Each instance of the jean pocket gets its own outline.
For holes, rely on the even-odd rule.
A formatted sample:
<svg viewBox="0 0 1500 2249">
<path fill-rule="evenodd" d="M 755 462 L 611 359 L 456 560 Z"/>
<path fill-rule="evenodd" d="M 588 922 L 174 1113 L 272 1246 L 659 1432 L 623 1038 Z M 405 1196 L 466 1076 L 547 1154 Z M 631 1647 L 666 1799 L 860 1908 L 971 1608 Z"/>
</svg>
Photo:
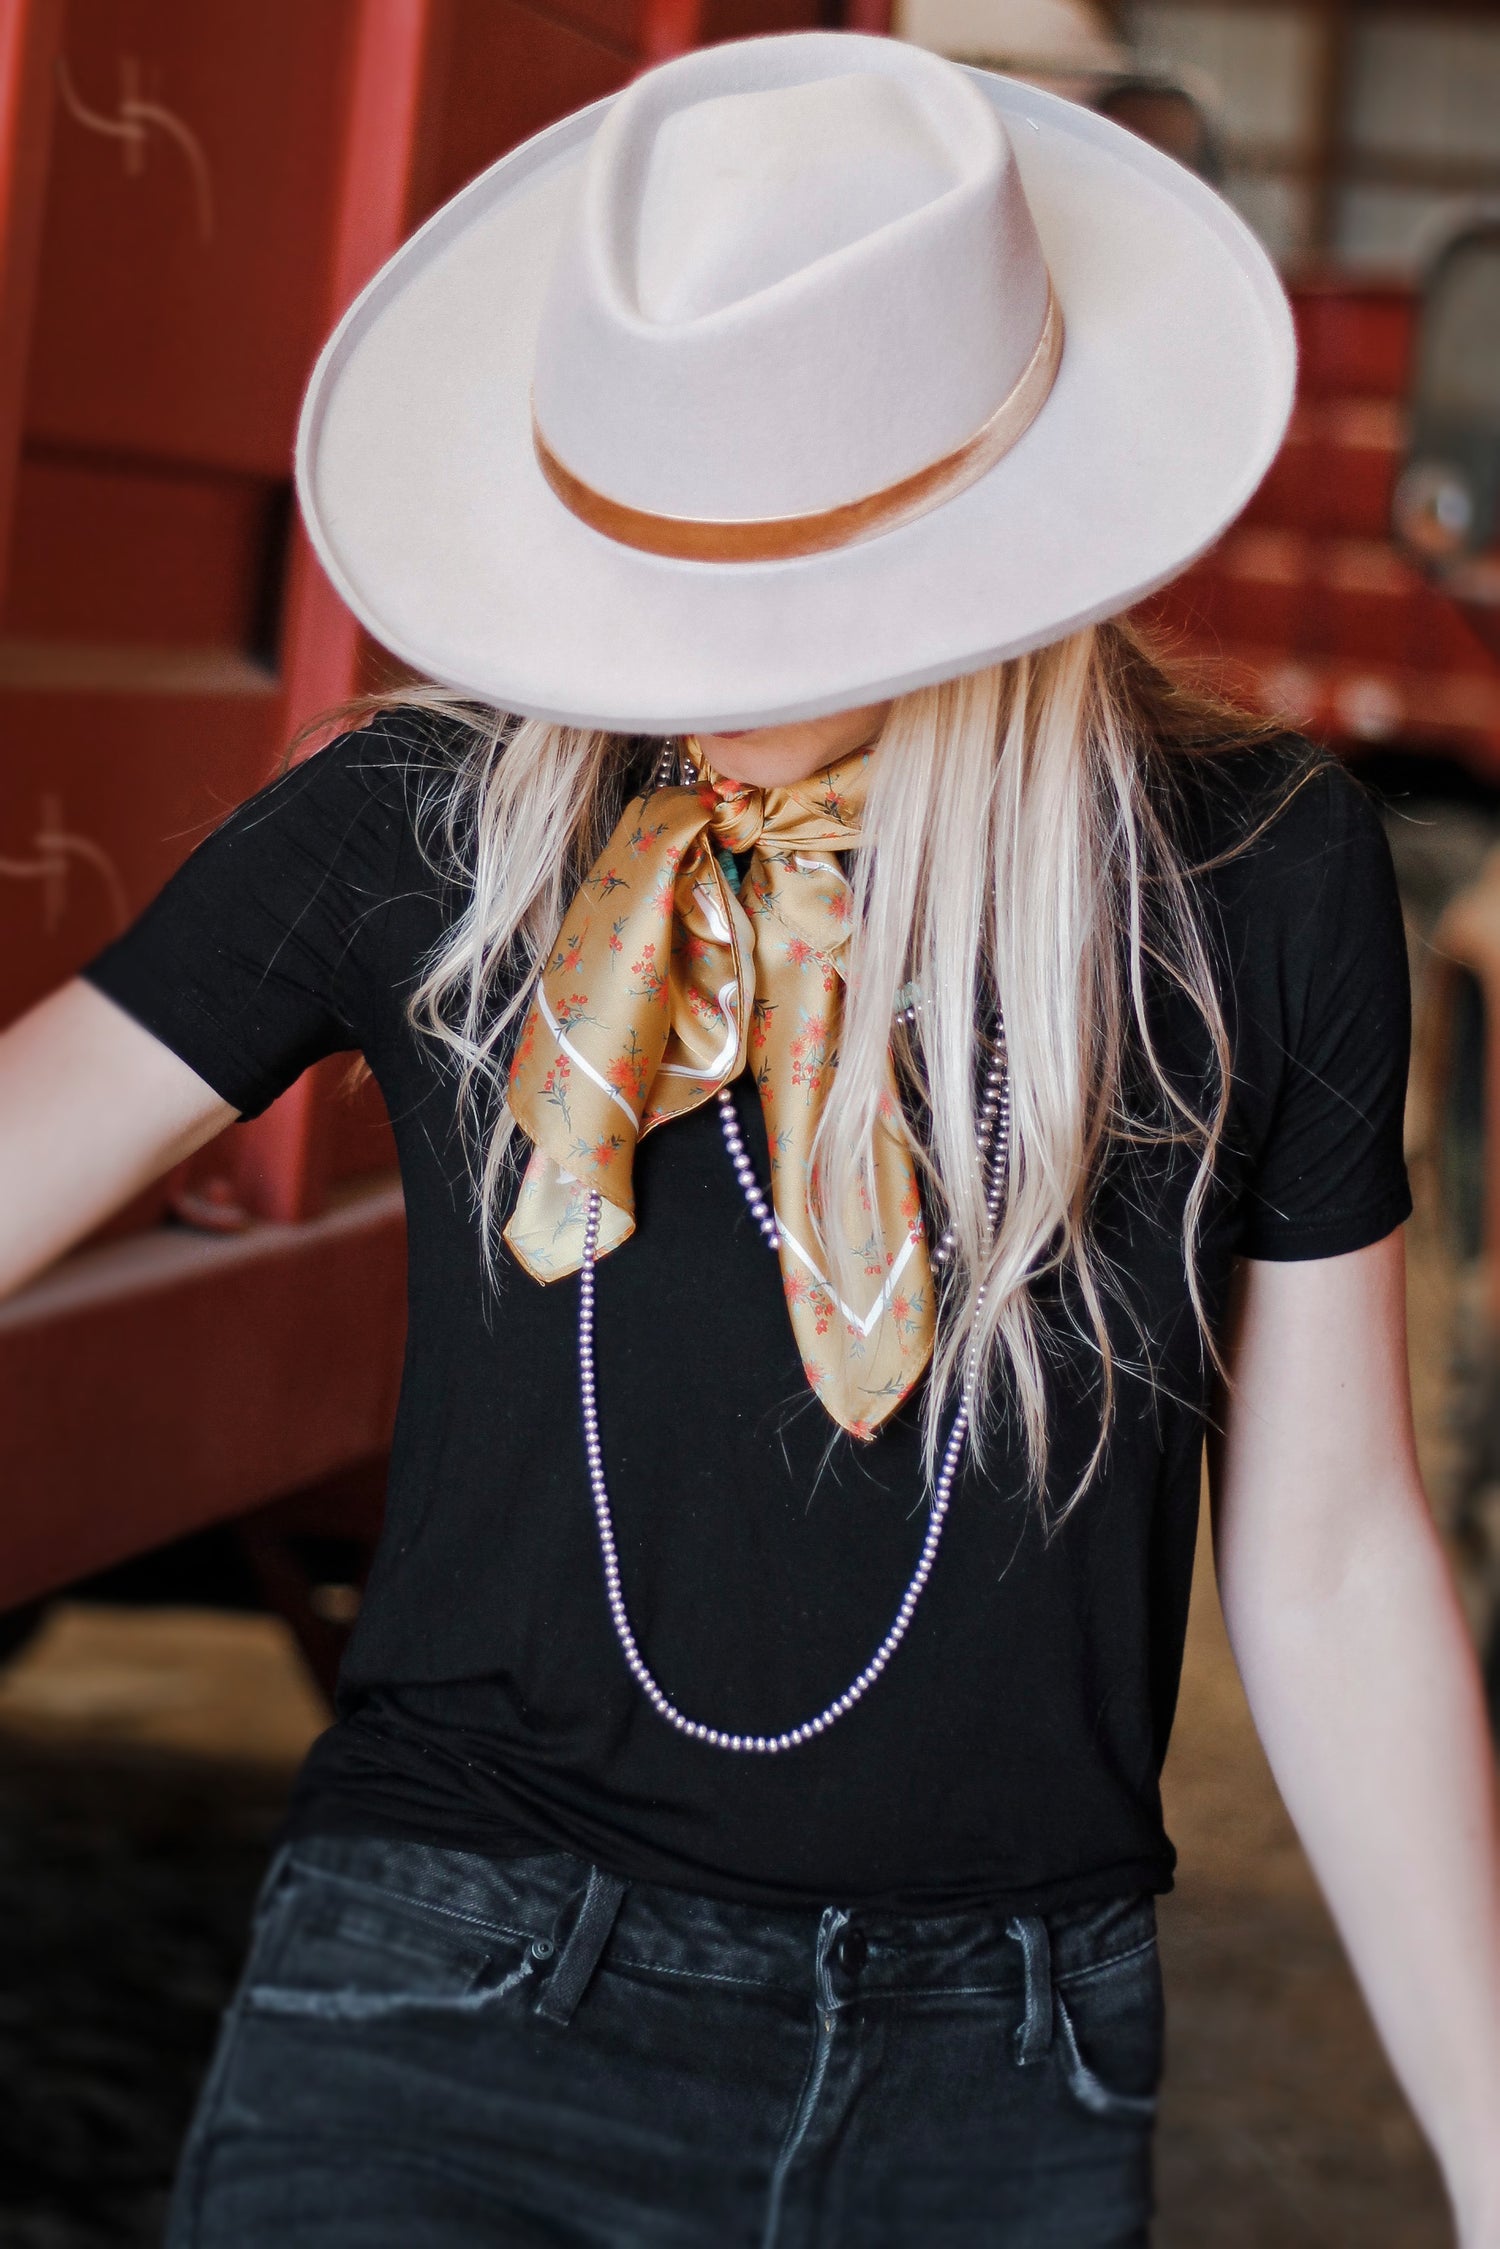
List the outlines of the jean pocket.
<svg viewBox="0 0 1500 2249">
<path fill-rule="evenodd" d="M 1076 1971 L 1059 1979 L 1054 1996 L 1054 2048 L 1071 2097 L 1089 2114 L 1107 2120 L 1142 2123 L 1154 2116 L 1164 2059 L 1165 2011 L 1158 1949 L 1154 1937 L 1121 1958 Z"/>
<path fill-rule="evenodd" d="M 553 1948 L 545 1941 L 530 1943 L 523 1933 L 493 1929 L 413 1898 L 369 1887 L 292 1857 L 279 1866 L 275 1886 L 267 1886 L 243 1983 L 241 2003 L 244 2013 L 345 2022 L 427 2011 L 470 2012 L 493 2006 L 529 1983 Z"/>
</svg>

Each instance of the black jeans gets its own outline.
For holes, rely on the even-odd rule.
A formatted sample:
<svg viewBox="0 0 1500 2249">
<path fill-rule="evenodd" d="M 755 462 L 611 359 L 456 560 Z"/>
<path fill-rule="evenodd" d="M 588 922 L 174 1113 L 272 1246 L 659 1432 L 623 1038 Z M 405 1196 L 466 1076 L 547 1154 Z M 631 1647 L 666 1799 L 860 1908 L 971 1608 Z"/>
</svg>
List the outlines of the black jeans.
<svg viewBox="0 0 1500 2249">
<path fill-rule="evenodd" d="M 393 1840 L 313 1838 L 282 1850 L 262 1892 L 250 1956 L 183 2154 L 167 2249 L 518 2249 L 531 2243 L 605 2249 L 1125 2249 L 1148 2240 L 1152 2109 L 1161 2060 L 1162 2010 L 1152 1900 L 1143 1897 L 1040 1917 L 766 1910 L 620 1881 L 559 1854 L 505 1862 Z"/>
</svg>

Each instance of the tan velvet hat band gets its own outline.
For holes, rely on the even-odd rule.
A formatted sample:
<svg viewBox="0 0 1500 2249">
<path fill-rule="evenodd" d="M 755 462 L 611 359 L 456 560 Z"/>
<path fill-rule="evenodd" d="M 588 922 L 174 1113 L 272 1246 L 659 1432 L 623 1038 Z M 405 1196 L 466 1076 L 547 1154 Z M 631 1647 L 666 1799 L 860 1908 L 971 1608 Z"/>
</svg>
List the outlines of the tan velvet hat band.
<svg viewBox="0 0 1500 2249">
<path fill-rule="evenodd" d="M 663 557 L 706 562 L 776 561 L 828 552 L 879 535 L 947 501 L 978 480 L 1015 446 L 1035 419 L 1051 391 L 1062 356 L 1064 327 L 1061 310 L 1049 282 L 1045 315 L 1036 348 L 1014 387 L 972 438 L 936 462 L 867 497 L 806 515 L 742 520 L 711 520 L 653 514 L 610 499 L 569 470 L 551 450 L 533 415 L 532 434 L 537 460 L 552 492 L 579 520 L 619 544 Z"/>
</svg>

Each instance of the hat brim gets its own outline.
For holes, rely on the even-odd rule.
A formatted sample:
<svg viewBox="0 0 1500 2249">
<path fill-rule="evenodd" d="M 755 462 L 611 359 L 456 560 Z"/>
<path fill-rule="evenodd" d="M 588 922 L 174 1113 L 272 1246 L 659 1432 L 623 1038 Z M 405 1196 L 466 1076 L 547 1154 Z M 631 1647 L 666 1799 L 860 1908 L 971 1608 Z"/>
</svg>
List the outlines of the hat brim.
<svg viewBox="0 0 1500 2249">
<path fill-rule="evenodd" d="M 529 371 L 552 253 L 583 156 L 610 102 L 566 118 L 480 175 L 400 249 L 350 308 L 319 358 L 304 403 L 297 450 L 298 493 L 313 545 L 339 594 L 380 643 L 423 675 L 532 718 L 631 732 L 721 731 L 790 721 L 882 699 L 1014 656 L 1124 609 L 1185 569 L 1243 509 L 1275 455 L 1292 409 L 1297 354 L 1287 299 L 1266 253 L 1237 215 L 1197 177 L 1111 121 L 1031 86 L 975 69 L 971 74 L 1006 122 L 1067 328 L 1062 362 L 1048 402 L 1014 449 L 968 490 L 906 526 L 830 553 L 774 563 L 697 563 L 660 558 L 617 544 L 574 518 L 545 482 L 532 447 Z"/>
</svg>

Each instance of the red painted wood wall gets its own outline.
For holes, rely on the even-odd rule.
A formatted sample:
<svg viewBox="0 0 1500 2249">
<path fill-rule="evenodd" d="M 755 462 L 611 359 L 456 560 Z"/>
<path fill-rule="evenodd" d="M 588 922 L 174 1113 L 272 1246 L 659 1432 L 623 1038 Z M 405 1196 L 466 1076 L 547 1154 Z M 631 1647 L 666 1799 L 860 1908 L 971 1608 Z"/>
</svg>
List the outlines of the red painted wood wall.
<svg viewBox="0 0 1500 2249">
<path fill-rule="evenodd" d="M 381 669 L 312 562 L 290 504 L 290 454 L 299 395 L 319 341 L 362 281 L 426 212 L 520 139 L 693 42 L 817 23 L 819 0 L 272 0 L 230 10 L 187 0 L 0 0 L 0 1023 L 58 984 L 146 902 L 195 840 L 274 771 L 294 730 Z M 351 1097 L 341 1062 L 312 1072 L 262 1119 L 232 1131 L 118 1224 L 0 1312 L 0 1607 L 187 1529 L 309 1485 L 379 1451 L 388 1439 L 402 1340 L 402 1225 L 388 1133 L 372 1086 Z M 880 28 L 880 0 L 859 0 L 861 27 Z"/>
<path fill-rule="evenodd" d="M 1457 603 L 1427 582 L 1393 543 L 1392 495 L 1404 460 L 1417 302 L 1409 284 L 1332 276 L 1293 287 L 1300 351 L 1298 403 L 1286 443 L 1257 494 L 1229 534 L 1152 605 L 1179 645 L 1206 660 L 1230 692 L 1353 754 L 1393 745 L 1454 760 L 1491 787 L 1500 783 L 1500 667 Z"/>
</svg>

